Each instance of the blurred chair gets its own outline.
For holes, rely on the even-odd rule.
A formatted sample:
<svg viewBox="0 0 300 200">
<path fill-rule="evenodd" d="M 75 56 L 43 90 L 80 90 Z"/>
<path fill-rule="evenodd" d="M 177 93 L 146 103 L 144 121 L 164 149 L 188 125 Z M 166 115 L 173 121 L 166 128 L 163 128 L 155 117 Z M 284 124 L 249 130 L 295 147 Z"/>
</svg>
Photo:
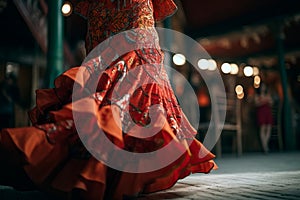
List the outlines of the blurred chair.
<svg viewBox="0 0 300 200">
<path fill-rule="evenodd" d="M 283 146 L 282 129 L 282 103 L 279 98 L 278 100 L 275 100 L 272 105 L 272 109 L 273 123 L 271 133 L 270 142 L 274 142 L 275 141 L 277 143 L 279 151 L 283 151 Z"/>
<path fill-rule="evenodd" d="M 218 140 L 215 147 L 216 155 L 220 158 L 222 155 L 222 135 L 226 134 L 233 134 L 233 143 L 232 147 L 236 152 L 238 156 L 242 156 L 242 132 L 241 109 L 241 101 L 236 97 L 235 93 L 231 93 L 223 94 L 218 91 L 213 89 L 211 96 L 211 110 L 212 108 L 211 117 L 211 122 L 203 123 L 199 123 L 199 129 L 201 132 L 206 131 L 206 138 L 211 144 Z"/>
</svg>

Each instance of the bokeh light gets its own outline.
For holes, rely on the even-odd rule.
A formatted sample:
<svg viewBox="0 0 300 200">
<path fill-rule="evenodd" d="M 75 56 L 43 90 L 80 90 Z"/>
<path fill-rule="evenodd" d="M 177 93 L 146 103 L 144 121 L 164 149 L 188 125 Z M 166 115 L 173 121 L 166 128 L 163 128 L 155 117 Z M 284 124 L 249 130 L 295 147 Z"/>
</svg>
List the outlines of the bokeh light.
<svg viewBox="0 0 300 200">
<path fill-rule="evenodd" d="M 202 70 L 207 70 L 208 69 L 209 63 L 207 59 L 200 59 L 198 62 L 198 67 Z"/>
<path fill-rule="evenodd" d="M 176 54 L 173 56 L 173 60 L 174 64 L 179 65 L 177 66 L 181 66 L 185 64 L 186 63 L 186 59 L 184 55 L 182 54 Z"/>
<path fill-rule="evenodd" d="M 208 61 L 207 59 L 208 65 L 208 70 L 213 71 L 217 69 L 217 64 L 215 60 L 211 59 L 209 59 Z"/>
<path fill-rule="evenodd" d="M 249 77 L 253 75 L 253 68 L 251 66 L 248 66 L 244 67 L 244 75 L 247 77 Z"/>
<path fill-rule="evenodd" d="M 236 75 L 237 73 L 238 75 L 239 70 L 238 65 L 234 63 L 231 63 L 233 64 L 229 64 L 231 65 L 231 69 L 230 74 Z"/>
<path fill-rule="evenodd" d="M 223 63 L 221 67 L 222 72 L 226 74 L 230 73 L 231 71 L 231 65 L 228 63 Z"/>
<path fill-rule="evenodd" d="M 62 10 L 62 12 L 64 16 L 68 16 L 71 15 L 71 14 L 73 10 L 72 4 L 71 3 L 66 1 L 65 3 L 64 1 L 64 3 L 61 10 Z"/>
</svg>

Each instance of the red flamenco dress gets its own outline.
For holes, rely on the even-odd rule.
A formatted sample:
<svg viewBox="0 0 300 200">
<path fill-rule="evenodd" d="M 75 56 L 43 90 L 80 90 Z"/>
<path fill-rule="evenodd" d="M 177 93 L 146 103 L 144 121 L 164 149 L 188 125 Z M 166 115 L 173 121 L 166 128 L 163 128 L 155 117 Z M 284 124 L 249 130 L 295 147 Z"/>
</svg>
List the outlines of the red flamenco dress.
<svg viewBox="0 0 300 200">
<path fill-rule="evenodd" d="M 4 129 L 0 135 L 0 157 L 2 162 L 5 157 L 10 157 L 3 163 L 10 164 L 12 170 L 19 167 L 24 173 L 17 178 L 20 182 L 25 176 L 39 189 L 69 199 L 121 199 L 125 196 L 135 196 L 141 193 L 148 193 L 166 189 L 171 187 L 180 179 L 197 172 L 207 173 L 217 166 L 212 160 L 214 156 L 198 141 L 194 137 L 196 133 L 186 118 L 178 104 L 169 83 L 166 71 L 163 66 L 163 54 L 158 44 L 158 37 L 154 27 L 155 21 L 159 21 L 172 14 L 176 9 L 174 2 L 170 0 L 89 0 L 79 2 L 75 10 L 86 19 L 88 24 L 88 30 L 86 40 L 86 48 L 89 53 L 101 43 L 106 43 L 99 48 L 99 56 L 95 54 L 81 66 L 69 69 L 55 80 L 55 88 L 36 90 L 36 107 L 29 112 L 33 126 L 20 128 Z M 115 35 L 119 37 L 110 40 L 106 40 Z M 132 29 L 133 30 L 120 35 L 117 34 Z M 146 155 L 141 159 L 136 159 L 140 155 Z M 128 47 L 131 51 L 121 52 Z M 147 129 L 149 124 L 153 125 L 151 129 Z M 1 162 L 2 168 L 6 165 Z M 157 133 L 149 135 L 152 131 Z"/>
</svg>

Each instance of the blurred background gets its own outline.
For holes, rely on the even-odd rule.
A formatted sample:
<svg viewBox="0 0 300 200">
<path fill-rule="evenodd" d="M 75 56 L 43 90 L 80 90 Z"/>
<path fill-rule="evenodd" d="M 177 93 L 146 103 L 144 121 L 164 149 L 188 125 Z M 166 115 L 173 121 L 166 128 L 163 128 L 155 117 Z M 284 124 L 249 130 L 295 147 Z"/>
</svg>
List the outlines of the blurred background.
<svg viewBox="0 0 300 200">
<path fill-rule="evenodd" d="M 206 71 L 219 71 L 224 81 L 226 92 L 226 119 L 222 134 L 214 150 L 217 154 L 232 153 L 240 155 L 244 152 L 259 152 L 263 150 L 260 140 L 260 128 L 257 122 L 257 103 L 255 99 L 263 82 L 268 88 L 268 92 L 272 100 L 271 106 L 273 122 L 269 145 L 270 151 L 286 151 L 300 149 L 300 28 L 300 0 L 262 0 L 258 1 L 246 0 L 212 0 L 208 1 L 190 0 L 176 1 L 179 9 L 176 14 L 164 21 L 157 24 L 158 26 L 173 29 L 183 33 L 197 41 L 209 54 L 211 58 L 203 58 L 199 56 L 198 69 Z M 35 90 L 39 88 L 53 87 L 52 82 L 58 74 L 71 67 L 80 65 L 85 56 L 85 45 L 86 23 L 84 19 L 73 13 L 72 3 L 61 0 L 0 0 L 0 71 L 1 91 L 0 118 L 1 128 L 8 127 L 17 127 L 30 125 L 26 112 L 35 104 Z M 195 92 L 200 113 L 200 119 L 196 118 L 197 138 L 202 141 L 205 137 L 207 128 L 213 114 L 212 104 L 217 104 L 208 91 L 207 85 L 200 73 L 185 58 L 180 49 L 186 47 L 174 37 L 169 43 L 178 51 L 169 53 L 172 67 L 181 73 L 189 82 Z M 184 93 L 185 87 L 178 78 L 169 76 L 177 96 L 184 95 L 187 102 L 183 108 L 192 122 L 195 120 L 189 106 L 189 97 Z"/>
</svg>

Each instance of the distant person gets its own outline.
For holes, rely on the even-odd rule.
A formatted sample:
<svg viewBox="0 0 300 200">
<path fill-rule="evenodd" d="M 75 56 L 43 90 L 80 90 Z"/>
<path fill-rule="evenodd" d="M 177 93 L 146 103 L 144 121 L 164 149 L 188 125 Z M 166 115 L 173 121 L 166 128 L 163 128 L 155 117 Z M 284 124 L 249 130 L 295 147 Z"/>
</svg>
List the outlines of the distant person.
<svg viewBox="0 0 300 200">
<path fill-rule="evenodd" d="M 269 152 L 269 142 L 271 134 L 271 130 L 273 121 L 272 112 L 272 103 L 273 103 L 271 95 L 265 83 L 262 83 L 260 87 L 256 90 L 255 101 L 256 106 L 257 122 L 259 126 L 259 130 L 262 147 L 264 152 L 267 153 Z"/>
</svg>

